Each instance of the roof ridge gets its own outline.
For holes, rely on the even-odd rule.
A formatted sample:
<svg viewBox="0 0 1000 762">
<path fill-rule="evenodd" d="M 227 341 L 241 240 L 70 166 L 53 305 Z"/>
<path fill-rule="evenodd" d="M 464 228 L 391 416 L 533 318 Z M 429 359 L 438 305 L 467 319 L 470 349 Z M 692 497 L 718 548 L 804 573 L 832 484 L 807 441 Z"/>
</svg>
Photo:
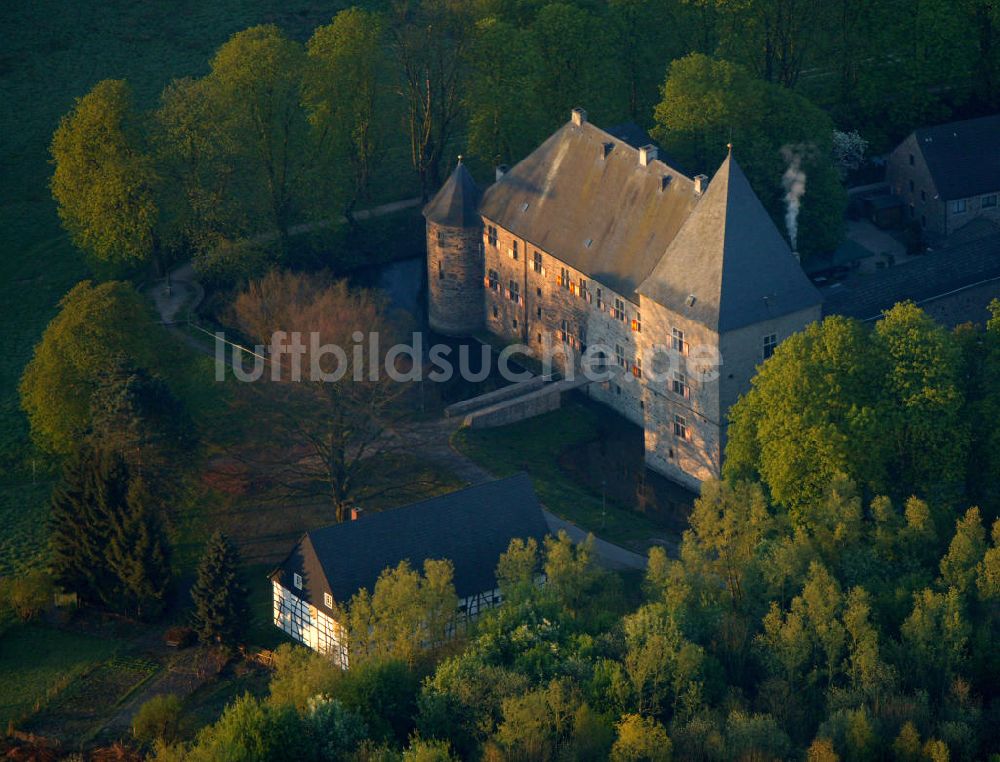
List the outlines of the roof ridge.
<svg viewBox="0 0 1000 762">
<path fill-rule="evenodd" d="M 420 500 L 397 507 L 371 513 L 358 520 L 369 521 L 376 517 L 385 515 L 418 507 L 427 503 L 460 495 L 469 491 L 516 480 L 528 477 L 527 471 L 521 471 L 512 475 L 477 484 L 470 484 L 459 489 L 437 495 L 424 498 Z M 332 523 L 307 532 L 303 535 L 308 538 L 312 533 L 331 529 L 337 527 L 351 525 L 352 521 Z"/>
</svg>

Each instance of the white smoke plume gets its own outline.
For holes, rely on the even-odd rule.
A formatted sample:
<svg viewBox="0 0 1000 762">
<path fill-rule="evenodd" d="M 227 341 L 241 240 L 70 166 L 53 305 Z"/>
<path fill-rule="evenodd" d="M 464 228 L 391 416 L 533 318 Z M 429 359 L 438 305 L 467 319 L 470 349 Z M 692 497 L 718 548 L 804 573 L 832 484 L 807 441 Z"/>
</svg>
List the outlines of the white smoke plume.
<svg viewBox="0 0 1000 762">
<path fill-rule="evenodd" d="M 793 251 L 797 251 L 798 219 L 802 197 L 806 191 L 806 174 L 801 167 L 806 146 L 788 145 L 781 149 L 782 156 L 788 165 L 782 177 L 782 184 L 785 191 L 786 212 L 785 221 L 791 247 Z"/>
</svg>

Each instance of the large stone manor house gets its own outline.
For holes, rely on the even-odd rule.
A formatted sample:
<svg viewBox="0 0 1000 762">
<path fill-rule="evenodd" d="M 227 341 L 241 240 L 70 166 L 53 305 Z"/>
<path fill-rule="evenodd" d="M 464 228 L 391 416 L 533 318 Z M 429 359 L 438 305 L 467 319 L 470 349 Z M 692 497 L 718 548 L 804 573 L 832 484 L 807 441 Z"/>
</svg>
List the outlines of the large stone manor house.
<svg viewBox="0 0 1000 762">
<path fill-rule="evenodd" d="M 430 328 L 449 335 L 473 335 L 485 330 L 500 343 L 523 343 L 540 359 L 547 346 L 557 345 L 559 367 L 578 366 L 589 345 L 607 348 L 602 360 L 614 371 L 609 380 L 589 385 L 589 394 L 644 428 L 647 466 L 693 488 L 720 473 L 727 412 L 749 385 L 757 365 L 769 356 L 780 341 L 821 317 L 822 299 L 752 189 L 731 151 L 711 180 L 703 175 L 689 178 L 658 158 L 656 146 L 636 147 L 589 122 L 583 109 L 575 109 L 568 122 L 482 193 L 461 161 L 426 210 Z M 649 368 L 649 357 L 665 357 L 663 367 Z M 703 374 L 716 357 L 717 373 Z"/>
</svg>

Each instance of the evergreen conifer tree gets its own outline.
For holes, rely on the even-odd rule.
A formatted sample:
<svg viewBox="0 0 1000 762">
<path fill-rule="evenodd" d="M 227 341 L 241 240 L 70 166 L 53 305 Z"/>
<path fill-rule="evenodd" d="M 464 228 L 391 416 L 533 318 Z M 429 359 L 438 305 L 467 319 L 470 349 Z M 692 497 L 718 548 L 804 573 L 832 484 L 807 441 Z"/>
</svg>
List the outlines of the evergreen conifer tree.
<svg viewBox="0 0 1000 762">
<path fill-rule="evenodd" d="M 81 600 L 142 618 L 156 616 L 161 612 L 170 578 L 167 544 L 161 528 L 149 508 L 147 492 L 140 481 L 131 479 L 128 467 L 120 453 L 102 451 L 85 442 L 66 464 L 62 479 L 52 498 L 50 524 L 51 570 L 55 581 L 67 591 L 76 592 Z"/>
<path fill-rule="evenodd" d="M 110 516 L 125 506 L 128 486 L 127 471 L 122 460 L 107 456 L 85 442 L 71 456 L 64 468 L 61 482 L 54 491 L 51 502 L 50 526 L 51 570 L 55 581 L 66 590 L 77 593 L 81 600 L 92 603 L 105 603 L 112 598 L 116 580 L 107 563 L 106 552 L 110 531 Z"/>
<path fill-rule="evenodd" d="M 244 633 L 249 617 L 247 594 L 239 575 L 239 553 L 221 531 L 216 531 L 209 540 L 198 568 L 196 580 L 191 592 L 194 605 L 193 626 L 202 642 L 235 645 Z"/>
<path fill-rule="evenodd" d="M 130 487 L 125 510 L 112 515 L 112 524 L 107 551 L 108 564 L 118 581 L 114 607 L 143 619 L 155 618 L 162 613 L 170 580 L 169 548 L 161 526 L 150 506 L 149 494 L 141 480 L 134 480 Z"/>
</svg>

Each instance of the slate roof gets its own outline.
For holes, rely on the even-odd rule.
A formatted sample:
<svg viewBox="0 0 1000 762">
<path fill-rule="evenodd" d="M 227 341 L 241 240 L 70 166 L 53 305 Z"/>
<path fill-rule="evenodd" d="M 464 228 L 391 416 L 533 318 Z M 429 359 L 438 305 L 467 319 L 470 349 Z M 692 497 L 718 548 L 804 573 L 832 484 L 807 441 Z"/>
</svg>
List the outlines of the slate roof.
<svg viewBox="0 0 1000 762">
<path fill-rule="evenodd" d="M 719 333 L 733 330 L 770 318 L 777 317 L 819 304 L 823 298 L 803 272 L 799 263 L 755 194 L 739 165 L 730 153 L 724 161 L 696 206 L 652 272 L 637 289 L 640 294 Z"/>
<path fill-rule="evenodd" d="M 678 171 L 681 175 L 690 176 L 690 174 L 681 163 L 677 162 L 674 157 L 664 152 L 663 148 L 653 140 L 647 131 L 634 121 L 629 121 L 606 129 L 607 133 L 613 137 L 626 143 L 636 149 L 649 145 L 657 146 L 659 160 Z"/>
<path fill-rule="evenodd" d="M 659 159 L 640 166 L 639 149 L 588 122 L 576 126 L 570 120 L 484 192 L 480 210 L 483 216 L 628 298 L 652 270 L 696 203 L 692 180 Z M 665 189 L 661 189 L 663 177 L 670 177 Z"/>
<path fill-rule="evenodd" d="M 1000 190 L 1000 114 L 985 117 L 918 129 L 914 134 L 940 196 L 945 200 L 956 199 L 993 192 Z"/>
<path fill-rule="evenodd" d="M 481 194 L 472 176 L 462 163 L 460 157 L 455 169 L 438 192 L 423 209 L 423 215 L 427 220 L 442 225 L 456 227 L 478 227 L 481 223 L 478 208 Z"/>
<path fill-rule="evenodd" d="M 385 568 L 394 567 L 402 560 L 408 560 L 414 569 L 421 570 L 425 559 L 450 559 L 454 565 L 454 581 L 457 595 L 461 598 L 496 588 L 495 568 L 500 555 L 506 551 L 512 538 L 534 537 L 540 544 L 549 529 L 528 475 L 523 474 L 471 487 L 403 507 L 363 516 L 357 520 L 334 525 L 306 533 L 272 575 L 282 586 L 318 606 L 323 604 L 323 593 L 330 592 L 337 603 L 345 604 L 363 587 L 372 592 L 379 575 Z M 293 572 L 303 575 L 303 588 L 300 592 L 293 585 Z"/>
<path fill-rule="evenodd" d="M 974 227 L 979 228 L 979 236 L 960 242 L 953 239 L 949 246 L 911 260 L 903 264 L 866 274 L 856 273 L 846 281 L 825 290 L 824 314 L 842 314 L 864 320 L 873 320 L 900 301 L 912 300 L 918 303 L 964 288 L 1000 277 L 1000 228 L 983 219 L 971 222 L 959 231 Z"/>
</svg>

